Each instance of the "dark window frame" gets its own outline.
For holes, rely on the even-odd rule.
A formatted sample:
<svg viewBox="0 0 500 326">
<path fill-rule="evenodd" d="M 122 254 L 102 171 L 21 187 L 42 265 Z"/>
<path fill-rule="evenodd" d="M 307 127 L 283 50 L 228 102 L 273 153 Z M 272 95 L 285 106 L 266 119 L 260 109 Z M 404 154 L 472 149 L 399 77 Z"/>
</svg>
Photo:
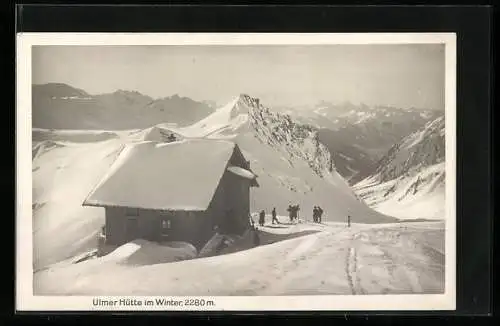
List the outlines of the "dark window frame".
<svg viewBox="0 0 500 326">
<path fill-rule="evenodd" d="M 161 229 L 164 230 L 171 230 L 172 228 L 172 222 L 170 218 L 162 218 L 161 221 Z M 167 225 L 165 228 L 165 224 Z"/>
<path fill-rule="evenodd" d="M 173 228 L 172 216 L 162 215 L 161 215 L 159 228 L 160 232 L 159 230 L 161 236 L 170 236 L 171 232 Z"/>
</svg>

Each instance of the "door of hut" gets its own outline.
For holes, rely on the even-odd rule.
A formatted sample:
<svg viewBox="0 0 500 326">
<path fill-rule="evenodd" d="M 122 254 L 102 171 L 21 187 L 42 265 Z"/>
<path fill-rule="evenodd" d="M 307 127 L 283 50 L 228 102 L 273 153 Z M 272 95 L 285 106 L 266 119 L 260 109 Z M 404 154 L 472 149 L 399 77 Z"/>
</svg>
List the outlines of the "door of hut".
<svg viewBox="0 0 500 326">
<path fill-rule="evenodd" d="M 137 217 L 132 217 L 128 216 L 126 220 L 125 236 L 126 242 L 129 242 L 134 240 L 138 238 L 139 230 L 138 220 Z"/>
</svg>

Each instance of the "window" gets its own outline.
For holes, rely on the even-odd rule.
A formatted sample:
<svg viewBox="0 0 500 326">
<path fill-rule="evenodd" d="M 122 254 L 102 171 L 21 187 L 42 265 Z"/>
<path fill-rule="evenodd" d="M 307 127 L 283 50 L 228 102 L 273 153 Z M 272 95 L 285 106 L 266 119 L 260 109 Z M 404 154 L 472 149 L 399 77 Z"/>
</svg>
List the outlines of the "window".
<svg viewBox="0 0 500 326">
<path fill-rule="evenodd" d="M 161 236 L 166 237 L 167 237 L 170 235 L 170 231 L 172 226 L 171 224 L 171 220 L 169 219 L 162 219 L 161 222 L 161 231 L 160 229 Z"/>
<path fill-rule="evenodd" d="M 166 219 L 162 220 L 162 229 L 171 229 L 171 221 L 168 219 L 164 220 Z"/>
</svg>

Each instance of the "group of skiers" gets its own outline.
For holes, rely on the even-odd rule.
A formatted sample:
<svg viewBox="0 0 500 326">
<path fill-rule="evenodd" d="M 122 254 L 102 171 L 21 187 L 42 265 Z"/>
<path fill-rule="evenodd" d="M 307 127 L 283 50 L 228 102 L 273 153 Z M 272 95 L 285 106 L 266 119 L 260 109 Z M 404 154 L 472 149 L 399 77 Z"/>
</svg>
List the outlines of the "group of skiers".
<svg viewBox="0 0 500 326">
<path fill-rule="evenodd" d="M 261 210 L 259 214 L 259 221 L 258 221 L 260 226 L 264 226 L 265 222 L 265 215 L 266 215 L 264 210 Z M 272 212 L 272 224 L 278 224 L 280 223 L 278 219 L 277 218 L 276 208 L 273 208 Z"/>
<path fill-rule="evenodd" d="M 296 205 L 289 205 L 287 209 L 289 216 L 290 222 L 295 222 L 293 221 L 298 220 L 298 211 L 300 210 L 300 206 L 298 204 Z"/>
<path fill-rule="evenodd" d="M 300 205 L 290 205 L 287 209 L 289 213 L 290 223 L 298 219 L 298 212 L 300 209 Z M 253 231 L 253 241 L 256 246 L 260 245 L 260 238 L 254 221 L 250 213 L 249 216 L 250 223 Z M 314 206 L 313 211 L 313 221 L 316 223 L 321 223 L 324 210 L 319 206 Z M 265 218 L 266 214 L 264 209 L 259 212 L 259 217 L 258 222 L 259 226 L 263 227 L 265 223 Z M 277 214 L 275 206 L 271 212 L 272 220 L 272 224 L 281 224 L 277 218 Z M 351 227 L 351 217 L 349 214 L 347 217 L 347 227 Z"/>
<path fill-rule="evenodd" d="M 289 215 L 289 219 L 291 223 L 298 221 L 298 213 L 301 207 L 297 204 L 298 205 L 289 205 L 287 209 Z M 313 211 L 313 221 L 316 223 L 321 223 L 323 214 L 324 212 L 322 208 L 318 206 L 314 206 Z M 265 223 L 266 214 L 264 209 L 259 212 L 258 225 L 262 227 Z M 272 220 L 272 224 L 281 224 L 277 217 L 276 207 L 274 207 L 271 212 Z M 250 218 L 250 222 L 254 228 L 255 224 L 252 218 Z"/>
<path fill-rule="evenodd" d="M 324 212 L 322 208 L 319 206 L 314 206 L 313 211 L 313 221 L 316 223 L 321 223 L 322 219 L 323 212 Z"/>
<path fill-rule="evenodd" d="M 314 206 L 313 211 L 313 222 L 318 223 L 322 223 L 322 218 L 324 211 L 320 206 Z M 292 222 L 299 218 L 297 213 L 300 208 L 299 205 L 293 206 L 289 205 L 288 209 L 290 221 Z M 266 214 L 264 210 L 260 210 L 258 222 L 259 226 L 263 227 L 265 223 L 265 218 Z M 272 224 L 281 224 L 277 217 L 276 208 L 274 207 L 271 212 L 272 220 Z M 351 227 L 351 217 L 349 214 L 347 217 L 347 227 Z M 249 217 L 252 228 L 255 228 L 255 223 L 251 215 Z"/>
</svg>

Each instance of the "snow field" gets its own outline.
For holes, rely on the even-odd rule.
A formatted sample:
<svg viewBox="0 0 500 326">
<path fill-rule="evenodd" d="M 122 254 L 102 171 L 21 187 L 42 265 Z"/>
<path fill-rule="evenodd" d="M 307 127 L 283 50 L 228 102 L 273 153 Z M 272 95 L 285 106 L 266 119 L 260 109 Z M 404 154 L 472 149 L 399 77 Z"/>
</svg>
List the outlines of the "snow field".
<svg viewBox="0 0 500 326">
<path fill-rule="evenodd" d="M 303 223 L 283 229 L 263 228 L 268 232 L 296 233 L 302 231 L 321 231 L 287 240 L 225 255 L 181 261 L 172 263 L 135 266 L 97 259 L 76 264 L 57 267 L 35 273 L 35 293 L 42 295 L 232 295 L 296 295 L 319 294 L 442 293 L 444 286 L 444 255 L 430 247 L 431 243 L 441 243 L 443 239 L 443 230 L 436 222 L 415 228 L 413 223 L 398 225 L 379 225 L 376 229 L 366 225 L 353 224 L 350 229 L 339 223 L 330 223 L 323 225 L 314 225 Z M 427 250 L 433 251 L 433 255 L 428 255 Z M 433 238 L 426 242 L 422 241 L 429 237 Z M 427 229 L 435 230 L 428 234 Z"/>
</svg>

